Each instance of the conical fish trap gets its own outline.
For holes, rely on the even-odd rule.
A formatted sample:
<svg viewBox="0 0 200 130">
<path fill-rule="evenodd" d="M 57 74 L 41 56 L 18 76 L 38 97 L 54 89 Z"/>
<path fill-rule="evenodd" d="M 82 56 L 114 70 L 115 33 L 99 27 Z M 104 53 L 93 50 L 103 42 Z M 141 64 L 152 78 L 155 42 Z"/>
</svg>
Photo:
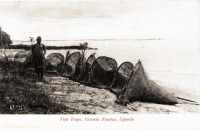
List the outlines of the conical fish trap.
<svg viewBox="0 0 200 130">
<path fill-rule="evenodd" d="M 95 54 L 93 54 L 89 56 L 85 64 L 85 70 L 84 77 L 84 81 L 91 81 L 91 67 L 93 63 L 96 59 L 94 55 Z"/>
<path fill-rule="evenodd" d="M 66 63 L 65 61 L 64 68 L 62 74 L 64 76 L 70 76 L 68 77 L 74 76 L 77 69 L 78 65 L 80 61 L 81 56 L 80 52 L 75 52 L 71 54 L 66 58 Z"/>
<path fill-rule="evenodd" d="M 118 94 L 122 93 L 123 89 L 124 90 L 130 76 L 133 70 L 133 66 L 134 67 L 132 63 L 128 62 L 125 62 L 121 64 L 118 69 L 113 82 L 112 86 L 112 90 L 113 92 Z"/>
<path fill-rule="evenodd" d="M 6 66 L 8 61 L 8 57 L 7 56 L 4 52 L 0 50 L 0 66 L 3 70 Z"/>
<path fill-rule="evenodd" d="M 175 104 L 177 103 L 177 99 L 175 96 L 159 86 L 154 82 L 148 79 L 147 75 L 140 61 L 136 64 L 135 70 L 131 75 L 129 79 L 127 87 L 125 93 L 124 92 L 126 99 L 128 99 L 130 101 L 138 101 L 151 102 L 163 104 Z"/>
<path fill-rule="evenodd" d="M 92 65 L 91 70 L 92 81 L 94 82 L 101 87 L 101 86 L 105 87 L 105 86 L 109 88 L 111 85 L 115 76 L 117 69 L 117 62 L 113 59 L 108 57 L 102 56 L 100 57 L 99 57 L 94 61 Z"/>
<path fill-rule="evenodd" d="M 46 69 L 47 73 L 49 71 L 54 71 L 61 72 L 62 71 L 62 67 L 64 63 L 64 56 L 62 54 L 58 53 L 51 53 L 53 54 L 49 54 L 47 57 L 45 63 L 46 61 Z"/>
</svg>

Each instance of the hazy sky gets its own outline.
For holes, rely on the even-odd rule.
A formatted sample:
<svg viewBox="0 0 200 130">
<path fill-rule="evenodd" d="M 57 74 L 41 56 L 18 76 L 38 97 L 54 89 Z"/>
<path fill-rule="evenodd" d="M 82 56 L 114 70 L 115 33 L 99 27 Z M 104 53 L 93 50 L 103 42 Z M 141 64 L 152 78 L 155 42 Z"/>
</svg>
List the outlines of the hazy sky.
<svg viewBox="0 0 200 130">
<path fill-rule="evenodd" d="M 199 29 L 200 20 L 199 19 L 200 6 L 198 0 L 132 0 L 130 1 L 82 1 L 48 2 L 42 1 L 44 2 L 0 2 L 0 25 L 2 29 L 11 35 L 11 39 L 16 40 L 28 40 L 30 36 L 35 37 L 39 35 L 43 37 L 43 39 L 49 40 L 86 39 L 136 39 L 140 38 L 145 39 L 153 38 L 176 39 L 198 39 L 200 34 Z"/>
</svg>

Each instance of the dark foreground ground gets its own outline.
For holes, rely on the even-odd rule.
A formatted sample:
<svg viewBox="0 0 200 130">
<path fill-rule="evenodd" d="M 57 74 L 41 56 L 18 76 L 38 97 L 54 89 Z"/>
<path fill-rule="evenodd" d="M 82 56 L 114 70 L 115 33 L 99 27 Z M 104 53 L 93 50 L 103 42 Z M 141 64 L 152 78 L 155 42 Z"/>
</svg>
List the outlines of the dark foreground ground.
<svg viewBox="0 0 200 130">
<path fill-rule="evenodd" d="M 35 77 L 26 75 L 22 77 L 7 73 L 0 72 L 0 113 L 3 114 L 113 114 L 118 113 L 125 114 L 129 113 L 148 114 L 171 113 L 199 113 L 199 105 L 195 103 L 179 100 L 179 104 L 173 105 L 164 105 L 152 103 L 136 102 L 131 103 L 127 106 L 122 106 L 115 103 L 116 97 L 114 94 L 104 89 L 100 89 L 88 86 L 72 81 L 67 78 L 58 76 L 45 76 L 46 82 L 37 82 Z"/>
</svg>

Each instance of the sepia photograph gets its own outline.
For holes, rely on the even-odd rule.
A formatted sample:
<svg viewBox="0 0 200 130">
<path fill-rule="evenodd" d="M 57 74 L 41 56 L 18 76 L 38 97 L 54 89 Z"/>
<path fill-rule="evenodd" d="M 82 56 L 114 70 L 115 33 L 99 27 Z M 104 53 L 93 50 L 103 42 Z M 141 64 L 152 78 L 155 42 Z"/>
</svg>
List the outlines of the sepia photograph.
<svg viewBox="0 0 200 130">
<path fill-rule="evenodd" d="M 59 121 L 75 121 L 86 122 L 90 121 L 107 122 L 136 122 L 133 115 L 139 116 L 143 114 L 150 115 L 164 115 L 168 116 L 177 115 L 197 115 L 199 120 L 200 104 L 200 95 L 199 91 L 200 83 L 200 4 L 199 0 L 131 0 L 116 0 L 102 1 L 98 0 L 90 1 L 65 1 L 0 1 L 0 115 L 3 121 L 3 116 L 13 116 L 17 118 L 22 115 L 35 116 L 59 116 Z M 6 129 L 27 128 L 40 128 L 40 126 L 22 126 L 12 125 L 2 125 L 1 127 Z"/>
</svg>

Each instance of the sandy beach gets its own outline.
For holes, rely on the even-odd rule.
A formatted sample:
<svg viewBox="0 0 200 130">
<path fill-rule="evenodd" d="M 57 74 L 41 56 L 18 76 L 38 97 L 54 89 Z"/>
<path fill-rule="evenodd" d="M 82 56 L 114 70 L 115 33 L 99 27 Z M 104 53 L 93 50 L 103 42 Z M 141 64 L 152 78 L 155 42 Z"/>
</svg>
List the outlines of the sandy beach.
<svg viewBox="0 0 200 130">
<path fill-rule="evenodd" d="M 178 114 L 199 113 L 199 103 L 190 102 L 183 100 L 178 99 L 178 104 L 174 105 L 166 105 L 136 101 L 128 104 L 127 106 L 123 106 L 115 103 L 116 99 L 116 95 L 104 89 L 95 88 L 91 86 L 87 86 L 60 76 L 46 75 L 45 79 L 47 80 L 45 83 L 36 81 L 34 76 L 30 76 L 16 77 L 11 75 L 1 74 L 1 88 L 1 111 L 2 114 Z M 22 106 L 21 110 L 15 107 L 17 105 Z M 26 98 L 26 100 L 22 99 Z"/>
<path fill-rule="evenodd" d="M 88 86 L 83 85 L 79 83 L 74 82 L 66 78 L 60 77 L 51 77 L 47 80 L 50 82 L 44 85 L 40 84 L 39 84 L 52 98 L 55 101 L 59 102 L 68 107 L 70 107 L 82 111 L 86 110 L 90 112 L 90 113 L 99 114 L 135 114 L 133 113 L 142 114 L 165 114 L 180 113 L 184 114 L 189 113 L 198 113 L 199 111 L 199 106 L 197 103 L 193 103 L 178 99 L 178 104 L 174 105 L 164 105 L 152 103 L 146 103 L 137 101 L 131 103 L 127 106 L 122 106 L 115 103 L 116 99 L 116 95 L 112 93 L 108 91 L 108 90 L 95 88 Z M 55 90 L 53 91 L 50 90 Z"/>
</svg>

